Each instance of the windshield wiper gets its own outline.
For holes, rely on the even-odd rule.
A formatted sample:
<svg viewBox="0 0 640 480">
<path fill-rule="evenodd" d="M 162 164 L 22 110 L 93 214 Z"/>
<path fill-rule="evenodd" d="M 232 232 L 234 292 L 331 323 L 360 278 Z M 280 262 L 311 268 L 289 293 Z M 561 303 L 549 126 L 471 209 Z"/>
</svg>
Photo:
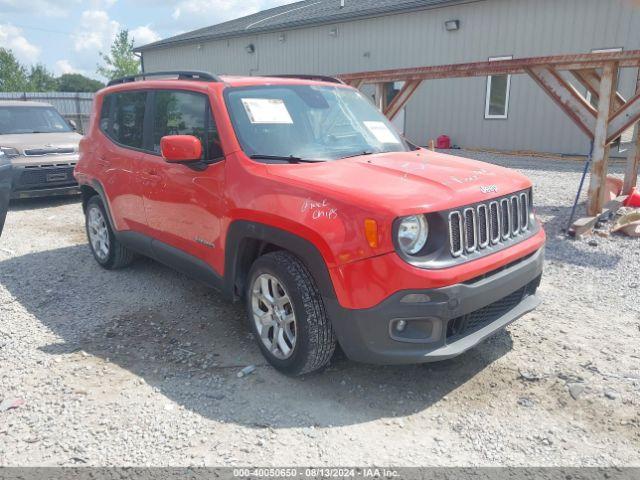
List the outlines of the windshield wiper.
<svg viewBox="0 0 640 480">
<path fill-rule="evenodd" d="M 344 159 L 357 157 L 360 156 L 372 155 L 377 152 L 375 152 L 368 150 L 364 150 L 364 151 L 354 154 L 342 157 L 339 159 Z"/>
<path fill-rule="evenodd" d="M 276 160 L 286 161 L 290 163 L 316 163 L 323 162 L 326 160 L 305 159 L 291 155 L 289 156 L 267 155 L 255 154 L 248 157 L 255 160 Z"/>
</svg>

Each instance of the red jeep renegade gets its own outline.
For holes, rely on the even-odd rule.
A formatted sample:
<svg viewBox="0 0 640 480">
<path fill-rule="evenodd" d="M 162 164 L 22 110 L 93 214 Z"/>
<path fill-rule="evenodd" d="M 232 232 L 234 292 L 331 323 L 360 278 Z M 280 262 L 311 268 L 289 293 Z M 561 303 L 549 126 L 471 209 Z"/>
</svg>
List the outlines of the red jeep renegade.
<svg viewBox="0 0 640 480">
<path fill-rule="evenodd" d="M 349 358 L 359 361 L 392 364 L 436 361 L 459 355 L 539 305 L 535 293 L 541 279 L 545 234 L 532 212 L 532 182 L 518 173 L 500 167 L 420 149 L 405 141 L 362 93 L 334 79 L 319 77 L 220 77 L 198 72 L 167 72 L 117 80 L 96 95 L 90 130 L 81 142 L 75 175 L 82 188 L 89 244 L 98 263 L 109 270 L 130 265 L 136 253 L 149 256 L 222 291 L 232 300 L 245 300 L 250 327 L 266 359 L 287 374 L 304 374 L 328 364 L 338 343 Z"/>
</svg>

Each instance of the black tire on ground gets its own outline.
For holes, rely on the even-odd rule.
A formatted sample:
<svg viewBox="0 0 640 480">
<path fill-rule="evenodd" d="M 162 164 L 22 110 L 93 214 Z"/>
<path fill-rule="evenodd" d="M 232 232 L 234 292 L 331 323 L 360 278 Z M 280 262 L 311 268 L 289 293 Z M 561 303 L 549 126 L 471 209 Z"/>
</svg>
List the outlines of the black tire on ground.
<svg viewBox="0 0 640 480">
<path fill-rule="evenodd" d="M 128 266 L 135 260 L 135 253 L 124 246 L 117 240 L 112 229 L 105 209 L 101 199 L 97 194 L 89 199 L 87 203 L 85 215 L 85 224 L 89 246 L 96 261 L 104 268 L 108 270 L 120 269 Z M 106 227 L 108 231 L 109 244 L 108 249 L 108 254 L 105 259 L 100 257 L 102 256 L 97 255 L 92 244 L 89 229 L 89 214 L 92 209 L 99 209 L 99 210 L 105 220 Z"/>
<path fill-rule="evenodd" d="M 336 347 L 336 338 L 320 293 L 308 269 L 298 258 L 288 252 L 276 251 L 259 257 L 254 263 L 249 274 L 245 296 L 249 325 L 265 358 L 278 370 L 285 374 L 293 376 L 306 374 L 326 367 L 329 363 Z M 252 306 L 252 290 L 254 283 L 259 276 L 265 273 L 274 276 L 284 287 L 290 298 L 296 320 L 296 342 L 290 357 L 285 359 L 278 358 L 271 353 L 261 340 L 253 317 Z"/>
</svg>

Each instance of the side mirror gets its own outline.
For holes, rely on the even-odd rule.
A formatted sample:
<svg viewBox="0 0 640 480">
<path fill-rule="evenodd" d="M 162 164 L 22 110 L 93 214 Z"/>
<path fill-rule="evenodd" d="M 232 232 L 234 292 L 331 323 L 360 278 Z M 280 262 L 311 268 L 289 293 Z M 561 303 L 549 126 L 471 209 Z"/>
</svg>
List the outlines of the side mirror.
<svg viewBox="0 0 640 480">
<path fill-rule="evenodd" d="M 69 118 L 68 123 L 73 130 L 75 131 L 79 130 L 78 129 L 77 125 L 75 121 Z"/>
<path fill-rule="evenodd" d="M 164 160 L 170 163 L 174 163 L 200 161 L 202 154 L 202 145 L 200 141 L 197 137 L 189 135 L 173 135 L 161 137 L 160 147 L 162 156 Z"/>
</svg>

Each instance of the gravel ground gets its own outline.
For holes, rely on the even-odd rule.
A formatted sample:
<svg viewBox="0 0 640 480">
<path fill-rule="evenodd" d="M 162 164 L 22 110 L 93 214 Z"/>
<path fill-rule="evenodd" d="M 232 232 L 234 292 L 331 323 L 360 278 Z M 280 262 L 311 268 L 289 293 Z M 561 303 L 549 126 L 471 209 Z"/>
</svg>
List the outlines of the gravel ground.
<svg viewBox="0 0 640 480">
<path fill-rule="evenodd" d="M 322 466 L 347 465 L 412 466 L 417 465 L 640 466 L 640 301 L 640 241 L 620 237 L 598 238 L 596 247 L 587 240 L 568 241 L 561 235 L 582 167 L 578 162 L 454 152 L 520 169 L 535 182 L 537 210 L 549 235 L 545 276 L 540 291 L 544 304 L 500 334 L 458 358 L 437 364 L 400 367 L 366 366 L 338 358 L 326 372 L 292 380 L 267 367 L 243 323 L 243 307 L 225 303 L 218 294 L 150 260 L 139 260 L 126 271 L 105 272 L 93 261 L 84 237 L 82 211 L 76 199 L 23 201 L 12 205 L 0 246 L 0 399 L 24 399 L 18 408 L 0 412 L 0 465 L 165 466 L 207 465 Z M 258 367 L 251 375 L 239 379 L 236 372 L 250 363 Z"/>
</svg>

